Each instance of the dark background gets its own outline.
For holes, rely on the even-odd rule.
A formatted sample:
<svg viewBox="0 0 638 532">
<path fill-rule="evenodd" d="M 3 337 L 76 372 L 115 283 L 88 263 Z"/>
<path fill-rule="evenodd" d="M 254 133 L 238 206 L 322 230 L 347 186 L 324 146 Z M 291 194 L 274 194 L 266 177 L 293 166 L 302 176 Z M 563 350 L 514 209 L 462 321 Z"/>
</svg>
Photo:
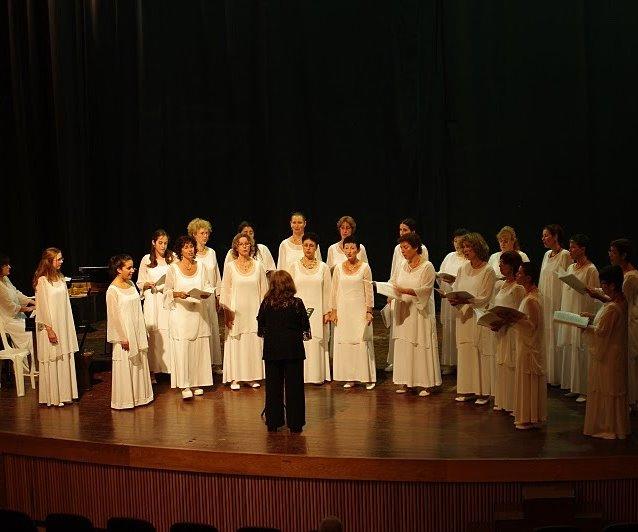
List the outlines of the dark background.
<svg viewBox="0 0 638 532">
<path fill-rule="evenodd" d="M 188 220 L 199 215 L 213 223 L 212 245 L 223 260 L 239 220 L 247 218 L 255 223 L 258 240 L 268 245 L 276 260 L 278 243 L 289 234 L 288 213 L 299 208 L 309 216 L 309 228 L 319 233 L 323 251 L 338 238 L 334 223 L 341 214 L 354 215 L 376 279 L 387 279 L 399 219 L 415 217 L 436 268 L 450 248 L 450 231 L 461 225 L 483 233 L 494 252 L 498 228 L 512 224 L 532 261 L 541 259 L 540 232 L 545 223 L 561 223 L 569 234 L 582 231 L 592 237 L 591 257 L 601 267 L 611 238 L 636 236 L 638 117 L 638 2 L 605 0 L 465 0 L 225 0 L 7 0 L 0 6 L 0 159 L 2 206 L 0 249 L 12 256 L 15 285 L 26 291 L 42 248 L 52 245 L 63 248 L 67 276 L 81 265 L 102 265 L 113 253 L 128 252 L 138 261 L 147 250 L 152 230 L 164 226 L 173 238 L 184 232 Z"/>
</svg>

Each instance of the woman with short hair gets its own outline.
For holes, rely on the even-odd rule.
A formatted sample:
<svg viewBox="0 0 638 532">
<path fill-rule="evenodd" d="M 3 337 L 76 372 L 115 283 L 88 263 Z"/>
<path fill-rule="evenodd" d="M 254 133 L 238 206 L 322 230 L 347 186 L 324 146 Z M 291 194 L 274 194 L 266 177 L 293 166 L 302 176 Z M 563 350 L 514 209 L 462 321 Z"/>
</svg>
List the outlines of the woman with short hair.
<svg viewBox="0 0 638 532">
<path fill-rule="evenodd" d="M 347 216 L 341 216 L 337 222 L 337 230 L 339 233 L 341 238 L 339 242 L 332 244 L 328 249 L 326 263 L 332 272 L 335 266 L 344 262 L 347 258 L 343 249 L 343 242 L 345 238 L 355 233 L 357 225 L 353 217 L 345 215 Z M 362 261 L 367 263 L 368 259 L 365 246 L 361 243 L 357 258 Z"/>
</svg>

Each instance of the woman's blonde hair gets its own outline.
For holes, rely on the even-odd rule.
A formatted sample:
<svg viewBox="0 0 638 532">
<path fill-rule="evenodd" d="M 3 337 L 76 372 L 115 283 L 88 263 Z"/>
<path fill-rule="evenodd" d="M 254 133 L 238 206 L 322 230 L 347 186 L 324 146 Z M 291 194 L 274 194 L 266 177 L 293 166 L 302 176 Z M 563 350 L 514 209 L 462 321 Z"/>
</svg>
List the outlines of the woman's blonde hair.
<svg viewBox="0 0 638 532">
<path fill-rule="evenodd" d="M 355 233 L 356 229 L 356 223 L 353 217 L 347 215 L 339 218 L 337 222 L 337 230 L 339 230 L 344 223 L 345 223 L 349 224 L 352 230 L 352 233 Z"/>
<path fill-rule="evenodd" d="M 34 289 L 36 288 L 40 277 L 44 276 L 48 281 L 52 283 L 58 280 L 64 279 L 64 276 L 57 270 L 53 267 L 52 263 L 56 256 L 62 253 L 60 249 L 53 247 L 49 247 L 44 250 L 34 275 L 32 283 Z"/>
<path fill-rule="evenodd" d="M 187 229 L 188 235 L 195 236 L 197 232 L 201 229 L 206 229 L 210 232 L 212 232 L 212 226 L 210 222 L 204 219 L 199 218 L 195 218 L 188 223 Z"/>
<path fill-rule="evenodd" d="M 462 244 L 467 242 L 472 248 L 476 254 L 483 262 L 487 262 L 489 258 L 489 247 L 485 240 L 481 234 L 476 232 L 470 232 L 463 236 Z"/>
<path fill-rule="evenodd" d="M 231 247 L 231 251 L 233 258 L 237 259 L 239 255 L 237 251 L 237 247 L 239 239 L 243 237 L 247 238 L 250 243 L 251 248 L 250 249 L 250 257 L 254 257 L 255 253 L 255 240 L 250 236 L 243 233 L 239 233 L 235 235 L 232 241 Z"/>
<path fill-rule="evenodd" d="M 500 240 L 503 236 L 507 235 L 511 237 L 514 242 L 514 250 L 518 251 L 520 248 L 516 233 L 513 227 L 509 226 L 503 226 L 500 230 L 496 235 L 497 240 Z"/>
</svg>

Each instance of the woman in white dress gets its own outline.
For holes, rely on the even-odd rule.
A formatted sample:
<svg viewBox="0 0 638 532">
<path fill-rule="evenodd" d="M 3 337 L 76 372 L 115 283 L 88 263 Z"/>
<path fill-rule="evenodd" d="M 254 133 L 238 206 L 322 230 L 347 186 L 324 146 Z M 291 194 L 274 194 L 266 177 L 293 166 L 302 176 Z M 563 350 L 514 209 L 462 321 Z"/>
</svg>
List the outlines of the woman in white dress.
<svg viewBox="0 0 638 532">
<path fill-rule="evenodd" d="M 529 258 L 524 252 L 520 250 L 520 246 L 514 228 L 510 226 L 505 226 L 497 233 L 496 237 L 501 251 L 495 253 L 490 256 L 488 262 L 495 272 L 497 278 L 501 278 L 499 263 L 500 255 L 505 251 L 517 251 L 520 255 L 524 263 L 525 262 L 529 262 Z"/>
<path fill-rule="evenodd" d="M 347 258 L 343 249 L 343 242 L 345 238 L 355 233 L 356 231 L 356 221 L 350 216 L 341 216 L 337 222 L 337 229 L 340 235 L 341 239 L 340 241 L 331 245 L 328 249 L 326 263 L 332 272 L 336 266 L 344 262 Z M 362 261 L 367 263 L 368 259 L 365 247 L 361 243 L 357 258 Z"/>
<path fill-rule="evenodd" d="M 451 374 L 457 365 L 456 330 L 456 312 L 447 299 L 441 298 L 440 317 L 442 334 L 441 345 L 441 374 Z M 456 278 L 459 268 L 468 262 L 463 253 L 461 243 L 463 238 L 469 231 L 464 228 L 459 228 L 453 232 L 453 243 L 454 251 L 447 254 L 440 266 L 439 273 L 451 275 Z M 438 278 L 439 288 L 445 292 L 452 290 L 452 284 L 447 282 L 443 278 Z"/>
<path fill-rule="evenodd" d="M 203 386 L 213 386 L 211 362 L 210 338 L 211 332 L 205 303 L 214 289 L 210 277 L 210 270 L 195 259 L 195 240 L 190 236 L 180 236 L 175 243 L 175 250 L 179 261 L 170 265 L 166 278 L 164 293 L 164 305 L 169 311 L 169 332 L 172 346 L 171 387 L 181 389 L 183 399 L 189 399 L 196 395 L 203 395 Z M 188 294 L 195 289 L 206 293 L 196 296 Z"/>
<path fill-rule="evenodd" d="M 417 224 L 415 220 L 411 218 L 404 218 L 399 224 L 398 230 L 400 237 L 413 232 L 416 232 Z M 394 276 L 405 259 L 404 259 L 399 246 L 398 242 L 394 249 L 391 266 L 390 279 Z M 393 345 L 391 325 L 390 324 L 389 341 L 389 345 L 386 366 L 384 369 L 385 372 L 393 372 L 394 349 L 394 345 Z M 426 261 L 429 260 L 429 255 L 426 246 L 422 244 L 421 247 L 421 255 Z M 388 298 L 387 303 L 390 307 L 390 316 L 393 311 L 394 303 L 392 299 Z"/>
<path fill-rule="evenodd" d="M 331 380 L 330 371 L 328 339 L 329 339 L 329 330 L 328 325 L 331 315 L 330 299 L 331 285 L 331 274 L 327 264 L 316 259 L 316 250 L 318 246 L 318 236 L 313 233 L 305 233 L 302 238 L 302 244 L 304 251 L 304 257 L 290 265 L 290 272 L 297 290 L 297 295 L 303 302 L 306 308 L 313 308 L 314 310 L 310 317 L 310 322 L 312 338 L 304 343 L 306 357 L 304 363 L 304 382 L 309 383 L 321 384 Z"/>
<path fill-rule="evenodd" d="M 131 280 L 135 270 L 131 256 L 123 254 L 110 258 L 110 271 L 114 279 L 107 290 L 106 296 L 107 318 L 107 341 L 113 345 L 112 354 L 112 378 L 111 409 L 126 409 L 147 404 L 154 400 L 147 355 L 148 348 L 147 331 L 141 304 L 140 295 Z"/>
<path fill-rule="evenodd" d="M 290 225 L 292 233 L 291 236 L 283 240 L 279 247 L 277 265 L 277 269 L 283 269 L 289 272 L 289 265 L 298 260 L 304 255 L 301 240 L 304 233 L 307 221 L 305 215 L 300 212 L 295 212 L 291 214 Z M 320 249 L 318 246 L 317 251 L 317 258 L 320 262 L 322 259 Z"/>
<path fill-rule="evenodd" d="M 563 284 L 556 274 L 567 270 L 572 261 L 569 252 L 561 247 L 561 241 L 563 237 L 563 230 L 561 226 L 556 224 L 551 224 L 544 227 L 542 233 L 542 243 L 548 250 L 544 255 L 542 263 L 538 288 L 543 301 L 543 308 L 545 333 L 544 337 L 545 345 L 545 352 L 547 359 L 547 379 L 550 385 L 560 386 L 562 361 L 556 349 L 557 333 L 558 328 L 553 319 L 554 312 L 560 310 Z"/>
<path fill-rule="evenodd" d="M 491 392 L 491 357 L 494 353 L 485 350 L 485 336 L 492 333 L 484 327 L 476 325 L 477 317 L 474 309 L 485 309 L 492 298 L 496 277 L 494 269 L 487 263 L 489 248 L 484 239 L 479 233 L 471 232 L 464 236 L 462 244 L 464 254 L 468 262 L 459 269 L 452 290 L 456 292 L 467 292 L 473 296 L 470 300 L 456 297 L 448 297 L 449 302 L 456 310 L 456 337 L 458 358 L 457 367 L 457 401 L 468 401 L 476 398 L 475 403 L 482 405 L 488 403 Z"/>
<path fill-rule="evenodd" d="M 343 388 L 351 388 L 355 381 L 365 383 L 366 389 L 371 390 L 376 386 L 376 372 L 373 341 L 372 318 L 373 300 L 372 277 L 369 265 L 358 259 L 359 244 L 354 235 L 344 238 L 344 248 L 347 260 L 334 269 L 330 297 L 332 313 L 331 319 L 334 324 L 333 380 L 346 382 Z"/>
<path fill-rule="evenodd" d="M 2 322 L 5 332 L 9 334 L 13 343 L 17 348 L 26 349 L 33 355 L 33 345 L 31 332 L 25 331 L 26 312 L 30 312 L 34 310 L 35 306 L 35 300 L 26 296 L 13 285 L 9 278 L 11 267 L 10 258 L 3 254 L 0 254 L 0 321 Z"/>
<path fill-rule="evenodd" d="M 421 388 L 418 395 L 422 397 L 429 395 L 428 389 L 441 384 L 434 301 L 431 296 L 436 276 L 433 265 L 423 257 L 420 238 L 417 233 L 411 232 L 399 238 L 400 249 L 405 260 L 398 268 L 390 282 L 402 298 L 395 300 L 392 328 L 394 347 L 394 361 L 393 382 L 402 386 L 395 391 L 403 394 L 411 388 Z"/>
<path fill-rule="evenodd" d="M 537 428 L 547 420 L 547 393 L 544 348 L 546 344 L 543 340 L 544 329 L 543 322 L 543 313 L 539 291 L 536 286 L 539 278 L 539 269 L 534 263 L 526 262 L 519 267 L 516 277 L 517 283 L 525 289 L 525 295 L 518 309 L 527 316 L 512 325 L 516 332 L 516 354 L 514 416 L 514 422 L 517 429 Z"/>
<path fill-rule="evenodd" d="M 584 334 L 589 337 L 590 353 L 588 395 L 583 434 L 605 439 L 624 439 L 631 432 L 627 388 L 628 381 L 627 374 L 628 367 L 627 348 L 627 303 L 622 293 L 623 277 L 622 268 L 617 265 L 604 267 L 600 272 L 600 281 L 602 289 L 608 300 L 595 316 L 592 326 L 585 330 Z"/>
<path fill-rule="evenodd" d="M 261 262 L 263 268 L 267 276 L 273 271 L 277 269 L 271 253 L 267 247 L 263 244 L 256 242 L 255 237 L 254 224 L 247 221 L 242 221 L 238 227 L 237 233 L 245 234 L 251 237 L 256 243 L 254 254 L 252 256 L 253 259 Z M 224 263 L 224 266 L 235 259 L 232 248 L 227 253 Z"/>
<path fill-rule="evenodd" d="M 51 247 L 44 251 L 34 275 L 33 284 L 36 291 L 36 306 L 37 348 L 39 364 L 39 402 L 62 407 L 66 403 L 78 398 L 78 393 L 74 359 L 74 355 L 78 350 L 78 344 L 68 291 L 64 277 L 60 271 L 63 263 L 63 256 L 59 249 Z"/>
<path fill-rule="evenodd" d="M 587 374 L 589 359 L 589 351 L 586 338 L 582 335 L 582 329 L 573 325 L 560 323 L 558 327 L 557 342 L 557 352 L 562 361 L 561 376 L 561 388 L 569 390 L 564 395 L 568 397 L 577 397 L 576 402 L 585 402 L 587 393 Z M 568 266 L 567 273 L 575 275 L 585 286 L 591 289 L 599 288 L 598 270 L 587 256 L 587 248 L 589 244 L 589 239 L 586 235 L 576 234 L 569 239 L 569 252 L 573 263 Z M 561 301 L 561 310 L 578 314 L 585 313 L 592 314 L 596 311 L 598 304 L 586 294 L 581 294 L 563 282 Z"/>
<path fill-rule="evenodd" d="M 155 373 L 171 373 L 171 346 L 168 323 L 169 312 L 164 306 L 164 293 L 165 279 L 170 265 L 175 258 L 173 252 L 168 248 L 169 236 L 163 229 L 158 229 L 152 235 L 150 253 L 142 258 L 138 272 L 137 285 L 143 296 L 144 300 L 143 310 L 148 336 L 148 348 L 147 355 L 152 384 L 156 382 Z"/>
<path fill-rule="evenodd" d="M 212 363 L 215 367 L 215 373 L 221 374 L 222 358 L 220 339 L 218 314 L 219 302 L 219 294 L 221 283 L 221 276 L 215 250 L 206 245 L 210 237 L 212 230 L 212 226 L 210 222 L 204 219 L 199 218 L 195 218 L 188 224 L 187 231 L 190 236 L 194 238 L 197 244 L 196 251 L 196 258 L 198 262 L 208 269 L 209 281 L 215 290 L 215 296 L 210 298 L 204 302 L 204 307 L 207 313 L 206 319 L 210 328 L 210 334 L 209 339 Z"/>
<path fill-rule="evenodd" d="M 258 336 L 258 326 L 257 317 L 261 303 L 268 289 L 268 282 L 261 262 L 253 259 L 254 241 L 250 236 L 240 233 L 233 238 L 232 247 L 235 259 L 226 265 L 222 282 L 220 302 L 224 311 L 226 330 L 224 349 L 223 383 L 231 382 L 230 388 L 237 391 L 240 387 L 240 382 L 247 382 L 252 388 L 260 387 L 259 381 L 264 379 L 264 366 L 262 358 L 263 339 Z"/>
<path fill-rule="evenodd" d="M 499 410 L 510 412 L 514 410 L 515 386 L 516 350 L 516 334 L 514 328 L 504 324 L 493 327 L 495 339 L 495 371 L 491 374 L 494 379 L 492 388 L 494 397 L 494 410 Z M 526 294 L 525 288 L 516 282 L 516 276 L 522 262 L 520 255 L 514 251 L 506 251 L 501 254 L 500 261 L 500 272 L 504 279 L 497 281 L 495 287 L 494 306 L 502 306 L 517 309 Z"/>
</svg>

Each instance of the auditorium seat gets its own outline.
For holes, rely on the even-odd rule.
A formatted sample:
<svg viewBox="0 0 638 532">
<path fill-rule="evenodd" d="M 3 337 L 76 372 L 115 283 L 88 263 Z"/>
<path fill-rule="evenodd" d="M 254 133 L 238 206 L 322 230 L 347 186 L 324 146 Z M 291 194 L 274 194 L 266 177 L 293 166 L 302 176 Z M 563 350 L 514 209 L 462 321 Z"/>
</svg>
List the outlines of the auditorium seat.
<svg viewBox="0 0 638 532">
<path fill-rule="evenodd" d="M 217 528 L 211 525 L 198 523 L 184 522 L 173 523 L 170 528 L 170 532 L 218 532 Z"/>
<path fill-rule="evenodd" d="M 155 528 L 154 525 L 147 521 L 141 519 L 124 517 L 110 517 L 107 522 L 107 532 L 155 532 Z"/>
<path fill-rule="evenodd" d="M 0 522 L 3 530 L 9 530 L 13 532 L 37 532 L 37 528 L 32 519 L 26 514 L 22 512 L 6 509 L 0 509 Z"/>
<path fill-rule="evenodd" d="M 92 532 L 94 528 L 91 520 L 86 517 L 77 514 L 57 513 L 51 513 L 45 518 L 44 525 L 47 532 Z"/>
</svg>

